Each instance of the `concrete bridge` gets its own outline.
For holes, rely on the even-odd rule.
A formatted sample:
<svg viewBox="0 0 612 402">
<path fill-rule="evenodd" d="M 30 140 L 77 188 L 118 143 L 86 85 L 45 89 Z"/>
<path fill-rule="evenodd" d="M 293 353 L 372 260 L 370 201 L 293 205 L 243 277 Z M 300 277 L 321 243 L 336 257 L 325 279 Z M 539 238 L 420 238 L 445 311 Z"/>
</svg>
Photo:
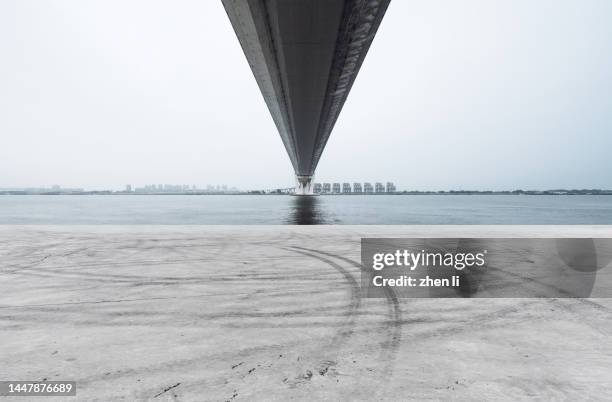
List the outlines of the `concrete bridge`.
<svg viewBox="0 0 612 402">
<path fill-rule="evenodd" d="M 296 177 L 296 194 L 307 195 L 312 194 L 314 173 L 324 148 L 387 8 L 391 0 L 222 0 L 224 6 L 278 130 L 293 166 Z"/>
</svg>

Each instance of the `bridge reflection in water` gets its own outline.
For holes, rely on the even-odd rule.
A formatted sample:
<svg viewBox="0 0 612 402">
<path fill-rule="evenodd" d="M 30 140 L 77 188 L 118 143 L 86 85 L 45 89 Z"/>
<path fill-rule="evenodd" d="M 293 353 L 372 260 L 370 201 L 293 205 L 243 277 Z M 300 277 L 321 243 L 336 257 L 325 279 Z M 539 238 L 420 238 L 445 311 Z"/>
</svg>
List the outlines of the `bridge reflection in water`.
<svg viewBox="0 0 612 402">
<path fill-rule="evenodd" d="M 319 197 L 315 196 L 299 197 L 301 196 L 293 196 L 291 201 L 287 221 L 288 224 L 303 225 L 330 224 L 334 223 L 328 213 L 325 213 L 323 203 Z"/>
</svg>

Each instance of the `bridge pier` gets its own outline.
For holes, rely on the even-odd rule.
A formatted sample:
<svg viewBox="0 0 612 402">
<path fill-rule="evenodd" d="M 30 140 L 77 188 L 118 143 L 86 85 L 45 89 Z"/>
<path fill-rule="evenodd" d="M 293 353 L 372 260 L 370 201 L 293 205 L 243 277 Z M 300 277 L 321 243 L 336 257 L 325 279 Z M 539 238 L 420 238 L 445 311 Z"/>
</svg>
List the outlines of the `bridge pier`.
<svg viewBox="0 0 612 402">
<path fill-rule="evenodd" d="M 299 195 L 310 196 L 314 195 L 314 175 L 296 175 L 296 180 L 295 195 Z"/>
</svg>

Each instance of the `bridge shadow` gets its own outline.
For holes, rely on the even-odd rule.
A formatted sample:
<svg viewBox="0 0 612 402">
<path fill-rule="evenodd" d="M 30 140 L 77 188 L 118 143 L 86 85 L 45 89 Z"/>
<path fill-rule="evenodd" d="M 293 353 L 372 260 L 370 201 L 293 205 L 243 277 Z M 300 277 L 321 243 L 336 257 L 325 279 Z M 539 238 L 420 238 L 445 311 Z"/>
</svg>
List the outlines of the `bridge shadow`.
<svg viewBox="0 0 612 402">
<path fill-rule="evenodd" d="M 310 225 L 327 224 L 332 223 L 327 219 L 326 219 L 321 200 L 316 196 L 292 196 L 289 209 L 289 215 L 287 221 L 289 224 L 302 225 Z"/>
</svg>

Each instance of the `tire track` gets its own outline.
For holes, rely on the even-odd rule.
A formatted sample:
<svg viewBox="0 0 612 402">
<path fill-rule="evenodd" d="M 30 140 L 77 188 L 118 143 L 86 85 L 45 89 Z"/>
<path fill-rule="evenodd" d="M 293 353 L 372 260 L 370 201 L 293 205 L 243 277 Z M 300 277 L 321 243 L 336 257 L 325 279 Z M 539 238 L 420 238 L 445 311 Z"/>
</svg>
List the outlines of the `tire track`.
<svg viewBox="0 0 612 402">
<path fill-rule="evenodd" d="M 286 247 L 282 247 L 284 250 L 303 255 L 320 261 L 330 266 L 342 275 L 348 283 L 350 288 L 350 302 L 347 311 L 343 314 L 345 321 L 338 329 L 327 348 L 337 350 L 354 334 L 356 314 L 361 305 L 361 293 L 359 284 L 355 279 L 351 273 L 338 264 L 326 258 L 307 252 Z M 337 365 L 337 355 L 332 359 L 323 359 L 315 366 L 315 370 L 321 375 L 327 374 L 330 369 Z M 309 381 L 313 373 L 308 370 L 297 378 L 290 385 L 294 386 L 302 382 Z M 322 355 L 328 353 L 320 352 Z"/>
<path fill-rule="evenodd" d="M 402 313 L 400 304 L 397 296 L 391 288 L 385 286 L 384 291 L 388 309 L 388 318 L 386 322 L 387 341 L 383 343 L 384 346 L 380 358 L 384 362 L 383 377 L 385 381 L 389 380 L 393 371 L 396 357 L 398 353 L 401 341 L 402 331 Z M 361 271 L 367 272 L 360 263 L 349 258 L 333 253 L 305 248 L 304 247 L 292 246 L 295 248 L 305 250 L 341 260 L 357 268 Z"/>
</svg>

